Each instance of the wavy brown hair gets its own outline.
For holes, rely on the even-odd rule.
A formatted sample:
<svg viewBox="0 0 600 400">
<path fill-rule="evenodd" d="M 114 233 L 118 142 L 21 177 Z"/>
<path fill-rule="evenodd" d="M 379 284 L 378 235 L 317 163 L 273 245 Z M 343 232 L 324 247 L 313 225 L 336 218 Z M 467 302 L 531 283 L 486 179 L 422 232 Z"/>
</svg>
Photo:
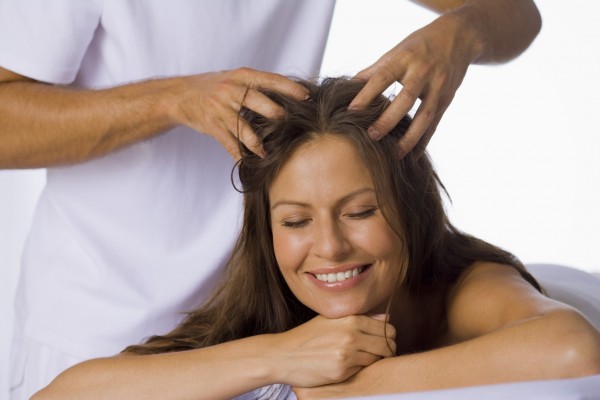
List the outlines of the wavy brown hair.
<svg viewBox="0 0 600 400">
<path fill-rule="evenodd" d="M 341 78 L 328 78 L 319 83 L 300 81 L 310 92 L 310 100 L 298 101 L 276 93 L 266 94 L 285 109 L 285 115 L 277 119 L 268 119 L 244 109 L 242 115 L 254 129 L 266 153 L 264 160 L 243 147 L 243 157 L 237 166 L 244 199 L 243 227 L 221 280 L 208 299 L 173 331 L 165 335 L 152 337 L 143 344 L 127 347 L 126 353 L 145 354 L 179 351 L 200 348 L 254 335 L 286 331 L 307 321 L 316 315 L 296 298 L 285 283 L 277 265 L 273 248 L 268 190 L 283 164 L 301 145 L 328 134 L 340 135 L 353 143 L 369 171 L 374 184 L 380 208 L 387 222 L 403 241 L 406 251 L 406 267 L 399 271 L 399 284 L 417 298 L 437 292 L 442 299 L 465 270 L 476 261 L 488 261 L 511 266 L 540 291 L 539 285 L 512 254 L 458 230 L 448 221 L 441 195 L 446 192 L 427 155 L 419 157 L 412 153 L 400 159 L 397 143 L 409 126 L 410 118 L 406 117 L 387 135 L 378 142 L 371 140 L 365 132 L 389 105 L 389 100 L 381 95 L 362 110 L 349 110 L 348 106 L 363 86 L 363 82 Z M 445 327 L 444 312 L 435 325 Z"/>
</svg>

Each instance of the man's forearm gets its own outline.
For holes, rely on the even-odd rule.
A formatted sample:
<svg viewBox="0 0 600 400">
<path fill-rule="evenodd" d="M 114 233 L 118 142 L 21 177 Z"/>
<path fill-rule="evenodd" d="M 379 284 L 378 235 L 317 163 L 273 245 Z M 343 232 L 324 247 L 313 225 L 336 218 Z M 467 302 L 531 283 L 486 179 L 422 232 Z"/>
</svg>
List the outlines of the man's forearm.
<svg viewBox="0 0 600 400">
<path fill-rule="evenodd" d="M 177 84 L 175 80 L 155 80 L 103 90 L 78 90 L 28 81 L 0 82 L 0 168 L 33 168 L 76 163 L 106 154 L 114 150 L 150 137 L 175 126 L 168 113 L 168 95 Z"/>
<path fill-rule="evenodd" d="M 520 55 L 533 41 L 541 29 L 541 16 L 534 2 L 530 0 L 411 0 L 444 15 L 439 18 L 451 18 L 460 21 L 466 29 L 471 29 L 473 36 L 477 39 L 480 49 L 479 55 L 475 58 L 474 63 L 499 63 L 508 61 Z"/>
</svg>

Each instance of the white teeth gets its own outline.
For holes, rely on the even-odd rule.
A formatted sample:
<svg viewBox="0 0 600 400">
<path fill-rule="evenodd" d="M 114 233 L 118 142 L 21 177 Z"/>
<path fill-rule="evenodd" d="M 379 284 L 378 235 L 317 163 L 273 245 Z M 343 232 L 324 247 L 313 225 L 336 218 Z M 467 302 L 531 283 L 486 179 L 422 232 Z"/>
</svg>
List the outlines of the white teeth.
<svg viewBox="0 0 600 400">
<path fill-rule="evenodd" d="M 330 283 L 335 282 L 340 282 L 358 275 L 364 270 L 364 267 L 359 267 L 343 272 L 324 274 L 315 274 L 316 278 L 321 281 Z"/>
</svg>

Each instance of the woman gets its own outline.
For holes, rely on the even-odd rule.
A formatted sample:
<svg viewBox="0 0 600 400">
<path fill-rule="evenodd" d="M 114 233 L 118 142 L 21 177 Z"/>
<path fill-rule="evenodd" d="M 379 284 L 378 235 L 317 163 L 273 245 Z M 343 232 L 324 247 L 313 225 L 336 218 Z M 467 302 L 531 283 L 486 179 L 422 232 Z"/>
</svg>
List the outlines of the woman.
<svg viewBox="0 0 600 400">
<path fill-rule="evenodd" d="M 268 120 L 247 110 L 244 115 L 261 139 L 266 155 L 263 159 L 246 150 L 238 168 L 245 201 L 244 224 L 224 277 L 211 298 L 168 335 L 151 337 L 145 344 L 129 347 L 119 356 L 85 362 L 66 371 L 34 398 L 188 399 L 229 398 L 260 388 L 249 397 L 286 398 L 291 387 L 300 398 L 350 396 L 420 390 L 524 380 L 565 378 L 600 373 L 600 334 L 574 309 L 545 297 L 536 281 L 511 254 L 458 231 L 446 218 L 440 193 L 443 188 L 427 157 L 407 156 L 401 159 L 396 145 L 409 123 L 408 117 L 378 143 L 368 138 L 366 131 L 389 103 L 382 96 L 365 109 L 348 111 L 348 106 L 363 84 L 339 78 L 325 80 L 319 85 L 303 82 L 312 95 L 307 102 L 268 94 L 287 111 L 279 120 Z"/>
</svg>

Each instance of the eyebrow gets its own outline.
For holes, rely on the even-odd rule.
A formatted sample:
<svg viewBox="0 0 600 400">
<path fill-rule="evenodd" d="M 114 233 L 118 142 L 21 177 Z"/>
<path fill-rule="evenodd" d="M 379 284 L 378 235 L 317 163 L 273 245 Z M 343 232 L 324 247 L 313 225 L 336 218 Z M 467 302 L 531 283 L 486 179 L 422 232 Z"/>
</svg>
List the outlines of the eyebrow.
<svg viewBox="0 0 600 400">
<path fill-rule="evenodd" d="M 339 199 L 335 204 L 342 204 L 346 202 L 359 195 L 369 192 L 375 193 L 375 190 L 372 188 L 361 188 L 346 195 Z M 276 202 L 272 205 L 270 209 L 273 210 L 277 207 L 287 205 L 298 206 L 308 208 L 311 206 L 307 203 L 289 200 L 281 200 Z"/>
</svg>

